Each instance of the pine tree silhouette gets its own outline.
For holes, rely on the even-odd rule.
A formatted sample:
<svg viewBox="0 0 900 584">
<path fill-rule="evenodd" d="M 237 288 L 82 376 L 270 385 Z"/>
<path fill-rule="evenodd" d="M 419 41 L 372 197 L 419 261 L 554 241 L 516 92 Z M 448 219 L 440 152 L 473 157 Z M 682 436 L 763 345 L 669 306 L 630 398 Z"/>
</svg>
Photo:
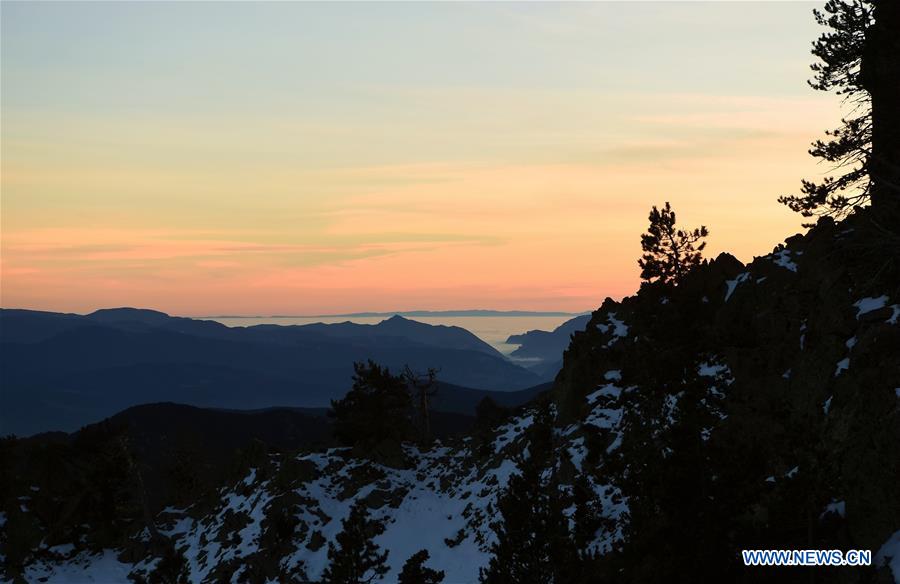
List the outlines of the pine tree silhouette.
<svg viewBox="0 0 900 584">
<path fill-rule="evenodd" d="M 811 66 L 815 77 L 808 83 L 818 91 L 834 91 L 849 107 L 850 115 L 842 119 L 840 127 L 826 132 L 827 139 L 814 141 L 808 153 L 829 165 L 838 173 L 819 182 L 803 180 L 800 195 L 779 196 L 779 201 L 807 217 L 822 215 L 841 217 L 856 207 L 870 201 L 882 211 L 896 211 L 900 200 L 900 82 L 900 11 L 899 3 L 889 0 L 828 0 L 823 11 L 813 10 L 816 21 L 829 29 L 813 43 L 812 54 L 820 60 Z"/>
<path fill-rule="evenodd" d="M 374 543 L 373 538 L 383 532 L 383 526 L 370 518 L 368 509 L 363 501 L 358 500 L 353 505 L 347 518 L 342 521 L 342 530 L 336 537 L 336 543 L 329 543 L 328 553 L 329 565 L 322 574 L 322 581 L 331 584 L 366 584 L 382 578 L 389 571 L 386 562 L 389 551 L 380 552 L 380 548 Z"/>
<path fill-rule="evenodd" d="M 565 505 L 555 468 L 552 439 L 552 424 L 549 412 L 546 408 L 536 414 L 535 420 L 529 430 L 529 456 L 522 466 L 522 473 L 511 476 L 506 492 L 498 502 L 501 520 L 495 527 L 497 540 L 492 547 L 493 556 L 487 568 L 481 569 L 480 582 L 487 584 L 505 584 L 539 582 L 544 583 L 566 583 L 575 581 L 579 568 L 579 560 L 563 509 Z"/>
<path fill-rule="evenodd" d="M 573 538 L 576 548 L 580 553 L 586 554 L 590 546 L 594 542 L 597 532 L 604 522 L 600 513 L 601 507 L 593 490 L 588 480 L 584 474 L 578 474 L 572 487 L 572 495 L 575 505 Z"/>
<path fill-rule="evenodd" d="M 496 527 L 497 541 L 492 547 L 493 556 L 487 568 L 481 571 L 480 582 L 487 584 L 505 584 L 535 582 L 552 583 L 566 583 L 574 580 L 573 574 L 577 573 L 579 561 L 573 541 L 568 530 L 568 521 L 563 512 L 558 481 L 554 473 L 546 480 L 542 480 L 541 471 L 534 465 L 526 465 L 522 473 L 511 476 L 507 491 L 497 504 L 502 518 Z"/>
<path fill-rule="evenodd" d="M 686 231 L 676 228 L 676 215 L 667 201 L 662 209 L 653 206 L 649 215 L 650 224 L 647 232 L 641 236 L 641 243 L 644 254 L 638 262 L 642 269 L 641 278 L 648 281 L 657 281 L 663 284 L 675 284 L 688 272 L 701 261 L 701 253 L 705 246 L 705 242 L 699 242 L 709 234 L 707 228 L 702 226 L 691 231 Z"/>
<path fill-rule="evenodd" d="M 399 584 L 438 584 L 444 580 L 444 572 L 428 568 L 424 564 L 430 557 L 429 552 L 424 549 L 412 555 L 405 563 L 399 575 Z"/>
<path fill-rule="evenodd" d="M 819 182 L 802 180 L 801 195 L 787 195 L 779 197 L 779 201 L 805 216 L 822 215 L 843 215 L 851 208 L 868 200 L 871 186 L 867 170 L 872 130 L 870 96 L 861 83 L 860 66 L 866 32 L 872 21 L 872 8 L 868 0 L 856 0 L 849 2 L 830 0 L 825 6 L 824 11 L 814 10 L 814 16 L 819 24 L 831 28 L 830 32 L 822 34 L 813 45 L 812 53 L 822 61 L 811 65 L 816 77 L 809 82 L 812 88 L 822 91 L 833 90 L 852 106 L 854 115 L 841 120 L 841 127 L 826 132 L 827 140 L 816 140 L 808 151 L 812 156 L 844 170 L 837 178 L 830 176 Z"/>
<path fill-rule="evenodd" d="M 369 360 L 368 363 L 355 363 L 352 389 L 341 400 L 332 400 L 332 409 L 329 415 L 335 419 L 334 428 L 334 435 L 342 444 L 350 446 L 357 445 L 369 450 L 384 441 L 393 441 L 398 443 L 413 436 L 413 430 L 411 420 L 412 405 L 406 382 L 402 376 L 392 375 L 389 369 Z"/>
</svg>

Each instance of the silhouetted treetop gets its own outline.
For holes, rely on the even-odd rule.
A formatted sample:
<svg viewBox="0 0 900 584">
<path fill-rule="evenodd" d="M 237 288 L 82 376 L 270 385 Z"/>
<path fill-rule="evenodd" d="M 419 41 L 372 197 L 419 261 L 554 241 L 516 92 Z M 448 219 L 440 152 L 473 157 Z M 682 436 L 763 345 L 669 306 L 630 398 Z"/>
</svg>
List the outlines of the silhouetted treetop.
<svg viewBox="0 0 900 584">
<path fill-rule="evenodd" d="M 342 444 L 370 449 L 385 441 L 398 443 L 413 437 L 411 418 L 412 405 L 406 382 L 402 375 L 393 375 L 388 369 L 370 360 L 366 363 L 355 363 L 352 389 L 341 400 L 332 400 L 332 410 L 329 415 L 334 418 L 334 435 Z"/>
<path fill-rule="evenodd" d="M 398 584 L 440 584 L 444 579 L 445 574 L 444 571 L 435 570 L 424 565 L 430 556 L 429 552 L 424 549 L 415 553 L 405 562 L 399 575 Z"/>
<path fill-rule="evenodd" d="M 352 506 L 349 514 L 342 522 L 342 530 L 336 537 L 336 542 L 329 543 L 328 554 L 329 565 L 322 574 L 321 581 L 330 584 L 365 584 L 379 580 L 389 571 L 386 562 L 389 553 L 386 549 L 383 553 L 373 539 L 384 531 L 383 524 L 372 519 L 363 500 L 357 500 Z"/>
<path fill-rule="evenodd" d="M 842 97 L 850 112 L 837 129 L 826 131 L 826 138 L 814 141 L 809 151 L 813 157 L 830 164 L 836 173 L 819 181 L 803 180 L 800 194 L 780 196 L 778 200 L 806 217 L 821 215 L 841 217 L 857 206 L 870 202 L 895 208 L 900 191 L 900 83 L 900 9 L 896 0 L 829 0 L 823 10 L 813 10 L 817 23 L 830 28 L 813 43 L 812 54 L 820 60 L 811 66 L 815 76 L 809 83 L 814 89 L 834 92 Z"/>
<path fill-rule="evenodd" d="M 648 231 L 641 236 L 641 243 L 644 254 L 638 262 L 642 269 L 641 278 L 647 281 L 655 281 L 665 284 L 676 284 L 687 272 L 701 261 L 701 253 L 706 244 L 700 241 L 708 235 L 708 229 L 704 226 L 687 231 L 676 228 L 676 215 L 667 201 L 663 208 L 659 209 L 655 206 L 650 210 Z"/>
</svg>

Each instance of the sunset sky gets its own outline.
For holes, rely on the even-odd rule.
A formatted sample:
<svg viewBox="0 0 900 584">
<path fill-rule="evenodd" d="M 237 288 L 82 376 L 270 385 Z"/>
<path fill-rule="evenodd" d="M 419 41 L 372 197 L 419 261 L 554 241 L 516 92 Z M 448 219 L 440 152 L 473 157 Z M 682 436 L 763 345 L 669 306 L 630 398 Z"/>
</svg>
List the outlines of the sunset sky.
<svg viewBox="0 0 900 584">
<path fill-rule="evenodd" d="M 727 250 L 746 262 L 799 230 L 802 219 L 776 202 L 777 195 L 796 191 L 801 178 L 825 172 L 806 153 L 809 142 L 839 121 L 837 99 L 808 89 L 810 43 L 819 33 L 808 2 L 768 3 L 25 3 L 2 3 L 2 306 L 78 312 L 123 305 L 160 309 L 175 314 L 322 314 L 369 310 L 468 309 L 589 310 L 637 289 L 640 240 L 650 206 L 670 200 L 684 226 L 709 226 L 708 256 Z"/>
</svg>

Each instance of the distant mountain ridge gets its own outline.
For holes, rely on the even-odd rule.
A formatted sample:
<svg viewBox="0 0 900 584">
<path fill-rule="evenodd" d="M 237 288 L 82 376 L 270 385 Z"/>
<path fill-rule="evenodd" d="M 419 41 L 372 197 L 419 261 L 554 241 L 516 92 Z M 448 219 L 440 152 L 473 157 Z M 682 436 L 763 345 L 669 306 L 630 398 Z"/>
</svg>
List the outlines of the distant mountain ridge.
<svg viewBox="0 0 900 584">
<path fill-rule="evenodd" d="M 375 325 L 348 322 L 331 324 L 315 323 L 300 325 L 279 325 L 263 324 L 244 327 L 229 327 L 215 321 L 172 316 L 159 311 L 126 307 L 122 308 L 103 309 L 84 315 L 13 309 L 0 309 L 0 340 L 7 342 L 37 342 L 71 329 L 89 324 L 99 324 L 123 330 L 145 332 L 152 329 L 160 329 L 198 336 L 231 340 L 248 340 L 283 344 L 322 336 L 347 339 L 364 338 L 369 339 L 395 337 L 430 346 L 478 351 L 497 357 L 503 357 L 496 349 L 462 327 L 420 323 L 395 315 Z"/>
<path fill-rule="evenodd" d="M 584 329 L 591 317 L 591 314 L 583 314 L 564 322 L 552 331 L 532 330 L 525 333 L 509 336 L 506 343 L 520 346 L 509 354 L 512 359 L 527 367 L 531 371 L 545 379 L 553 379 L 563 366 L 563 353 L 568 346 L 573 334 Z"/>
<path fill-rule="evenodd" d="M 395 311 L 379 312 L 362 312 L 331 314 L 298 315 L 209 315 L 196 318 L 231 318 L 235 319 L 244 318 L 250 319 L 261 318 L 329 318 L 352 317 L 388 317 L 396 315 L 403 316 L 419 316 L 426 317 L 430 316 L 453 317 L 496 317 L 510 316 L 514 317 L 531 316 L 573 316 L 587 314 L 587 312 L 543 311 L 510 310 L 506 311 L 487 309 L 471 309 L 467 310 L 442 310 L 438 311 L 428 310 Z"/>
<path fill-rule="evenodd" d="M 583 314 L 564 322 L 552 331 L 532 330 L 522 334 L 508 336 L 507 344 L 521 345 L 510 354 L 514 357 L 527 358 L 535 358 L 545 361 L 552 361 L 561 360 L 563 351 L 568 347 L 572 334 L 583 329 L 591 318 L 591 314 Z"/>
<path fill-rule="evenodd" d="M 375 325 L 352 324 L 291 326 L 263 325 L 230 328 L 217 322 L 170 316 L 157 311 L 119 307 L 81 315 L 0 308 L 0 382 L 3 388 L 4 409 L 0 414 L 0 433 L 26 434 L 51 430 L 71 430 L 137 404 L 168 401 L 204 407 L 243 409 L 282 406 L 324 407 L 350 389 L 353 362 L 371 359 L 397 370 L 408 364 L 415 369 L 438 368 L 441 381 L 477 391 L 511 391 L 536 387 L 543 379 L 512 363 L 489 345 L 461 327 L 430 326 L 397 316 Z"/>
</svg>

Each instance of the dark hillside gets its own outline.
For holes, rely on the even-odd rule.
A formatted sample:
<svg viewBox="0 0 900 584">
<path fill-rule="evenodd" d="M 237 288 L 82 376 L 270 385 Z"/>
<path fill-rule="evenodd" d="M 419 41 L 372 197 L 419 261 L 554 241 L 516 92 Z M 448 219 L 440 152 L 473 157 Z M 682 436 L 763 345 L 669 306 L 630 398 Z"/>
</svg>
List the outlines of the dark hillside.
<svg viewBox="0 0 900 584">
<path fill-rule="evenodd" d="M 624 414 L 620 425 L 590 434 L 598 465 L 594 472 L 617 485 L 629 500 L 630 514 L 622 556 L 627 581 L 643 581 L 653 571 L 698 575 L 701 564 L 710 574 L 741 573 L 731 561 L 743 548 L 857 548 L 877 550 L 900 525 L 900 453 L 900 247 L 873 223 L 874 213 L 862 210 L 841 224 L 824 218 L 806 235 L 796 236 L 746 267 L 727 253 L 698 268 L 673 290 L 646 284 L 637 295 L 618 303 L 607 299 L 583 332 L 576 333 L 553 391 L 563 424 L 584 419 L 596 401 L 585 397 L 612 380 L 622 389 L 615 402 Z"/>
</svg>

